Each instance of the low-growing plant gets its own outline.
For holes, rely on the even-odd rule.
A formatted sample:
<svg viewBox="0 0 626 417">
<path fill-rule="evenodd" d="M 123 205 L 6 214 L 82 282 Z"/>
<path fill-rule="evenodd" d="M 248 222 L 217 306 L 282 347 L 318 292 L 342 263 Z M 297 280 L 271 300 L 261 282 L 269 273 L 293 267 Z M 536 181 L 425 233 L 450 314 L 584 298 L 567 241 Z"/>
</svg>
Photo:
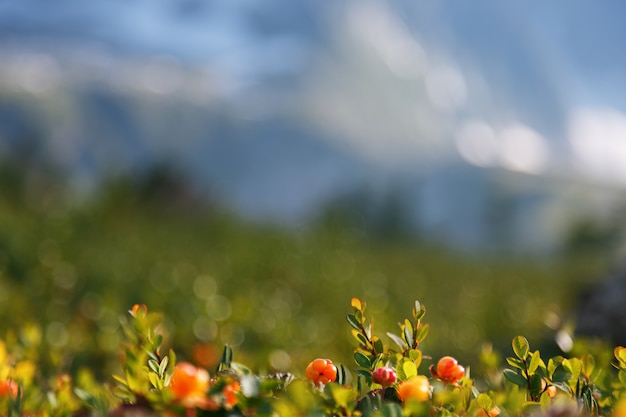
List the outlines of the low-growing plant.
<svg viewBox="0 0 626 417">
<path fill-rule="evenodd" d="M 178 361 L 173 350 L 162 352 L 163 337 L 159 334 L 160 316 L 143 305 L 134 305 L 121 323 L 125 341 L 120 348 L 120 372 L 104 383 L 98 383 L 88 371 L 81 371 L 75 378 L 63 373 L 49 382 L 38 372 L 36 363 L 16 341 L 0 341 L 0 415 L 13 417 L 22 416 L 62 417 L 79 416 L 277 416 L 449 417 L 566 416 L 626 416 L 626 348 L 619 346 L 614 349 L 610 361 L 589 351 L 576 356 L 542 357 L 539 350 L 533 350 L 525 336 L 515 336 L 512 341 L 512 353 L 503 363 L 487 344 L 480 356 L 482 376 L 475 376 L 452 356 L 445 356 L 435 360 L 421 351 L 430 327 L 423 321 L 427 310 L 420 302 L 414 302 L 410 317 L 398 323 L 399 331 L 386 333 L 389 344 L 374 332 L 373 318 L 366 317 L 366 301 L 354 298 L 347 319 L 355 343 L 353 365 L 336 364 L 329 358 L 313 358 L 305 369 L 294 373 L 260 374 L 233 360 L 233 348 L 225 346 L 219 365 L 211 370 L 187 361 Z"/>
</svg>

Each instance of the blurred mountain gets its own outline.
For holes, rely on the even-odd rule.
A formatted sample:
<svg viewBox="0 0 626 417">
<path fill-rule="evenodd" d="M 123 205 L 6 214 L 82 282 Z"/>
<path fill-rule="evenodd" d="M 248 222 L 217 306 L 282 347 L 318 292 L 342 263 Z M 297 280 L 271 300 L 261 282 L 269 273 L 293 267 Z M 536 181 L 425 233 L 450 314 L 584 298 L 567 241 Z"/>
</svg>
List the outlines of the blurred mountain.
<svg viewBox="0 0 626 417">
<path fill-rule="evenodd" d="M 618 19 L 626 5 L 610 0 L 605 8 L 578 1 L 535 2 L 484 0 L 475 2 L 347 1 L 324 3 L 313 1 L 183 0 L 89 1 L 0 0 L 0 156 L 6 161 L 30 161 L 24 167 L 50 164 L 59 167 L 78 193 L 89 193 L 106 176 L 140 173 L 166 161 L 185 173 L 197 191 L 221 200 L 248 218 L 296 225 L 319 219 L 324 213 L 348 205 L 364 219 L 380 225 L 391 224 L 383 219 L 399 218 L 411 233 L 461 248 L 506 247 L 541 254 L 561 248 L 570 228 L 583 218 L 607 227 L 623 206 L 623 187 L 626 182 L 625 60 L 619 48 L 626 30 Z"/>
</svg>

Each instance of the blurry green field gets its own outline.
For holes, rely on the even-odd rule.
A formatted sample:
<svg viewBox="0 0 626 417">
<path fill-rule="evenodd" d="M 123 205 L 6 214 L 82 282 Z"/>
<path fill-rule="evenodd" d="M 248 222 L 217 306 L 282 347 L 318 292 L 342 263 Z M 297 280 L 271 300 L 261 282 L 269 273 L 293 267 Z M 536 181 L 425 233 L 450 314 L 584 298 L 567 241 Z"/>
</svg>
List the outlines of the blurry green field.
<svg viewBox="0 0 626 417">
<path fill-rule="evenodd" d="M 423 347 L 425 355 L 453 354 L 462 359 L 475 358 L 483 342 L 490 341 L 506 349 L 513 335 L 523 334 L 536 343 L 550 339 L 544 321 L 549 312 L 566 316 L 581 286 L 604 272 L 602 263 L 588 258 L 543 260 L 521 259 L 480 259 L 406 241 L 377 241 L 351 229 L 325 224 L 296 232 L 264 226 L 246 224 L 214 208 L 163 206 L 126 191 L 107 192 L 91 202 L 73 205 L 46 195 L 25 196 L 6 194 L 0 202 L 0 338 L 19 338 L 40 348 L 44 364 L 73 370 L 86 365 L 108 378 L 112 363 L 118 363 L 119 319 L 134 303 L 146 303 L 151 310 L 163 312 L 166 344 L 175 348 L 179 356 L 189 358 L 197 342 L 208 342 L 219 353 L 226 342 L 235 346 L 235 359 L 263 370 L 299 370 L 314 357 L 323 356 L 351 366 L 352 341 L 345 317 L 350 310 L 350 297 L 367 300 L 369 313 L 375 317 L 374 332 L 389 342 L 384 332 L 397 330 L 396 322 L 408 316 L 414 299 L 426 305 L 431 332 Z"/>
</svg>

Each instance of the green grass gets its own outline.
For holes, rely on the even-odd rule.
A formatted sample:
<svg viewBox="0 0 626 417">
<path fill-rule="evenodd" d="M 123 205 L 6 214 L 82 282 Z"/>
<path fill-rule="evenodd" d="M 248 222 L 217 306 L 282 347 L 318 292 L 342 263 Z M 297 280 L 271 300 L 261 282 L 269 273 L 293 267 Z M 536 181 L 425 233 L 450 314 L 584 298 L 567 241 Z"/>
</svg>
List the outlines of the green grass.
<svg viewBox="0 0 626 417">
<path fill-rule="evenodd" d="M 39 346 L 44 365 L 74 370 L 89 365 L 100 377 L 108 377 L 118 360 L 119 318 L 135 303 L 143 303 L 164 314 L 165 345 L 174 347 L 180 356 L 190 358 L 194 344 L 208 341 L 218 353 L 226 342 L 235 346 L 235 359 L 263 370 L 291 362 L 290 370 L 299 371 L 314 357 L 324 356 L 351 367 L 352 340 L 346 319 L 352 296 L 367 300 L 369 313 L 375 317 L 374 332 L 387 342 L 386 331 L 397 331 L 397 322 L 409 316 L 415 298 L 426 305 L 430 334 L 422 348 L 427 355 L 453 354 L 464 360 L 476 357 L 482 343 L 488 341 L 508 350 L 513 336 L 524 333 L 533 343 L 549 346 L 550 334 L 543 321 L 550 311 L 566 318 L 581 287 L 604 273 L 602 259 L 589 257 L 537 259 L 475 257 L 405 240 L 376 240 L 350 228 L 322 223 L 308 229 L 289 231 L 266 225 L 249 225 L 218 209 L 192 204 L 178 206 L 147 198 L 131 188 L 112 187 L 92 200 L 78 204 L 41 193 L 26 199 L 18 192 L 0 202 L 0 336 Z"/>
</svg>

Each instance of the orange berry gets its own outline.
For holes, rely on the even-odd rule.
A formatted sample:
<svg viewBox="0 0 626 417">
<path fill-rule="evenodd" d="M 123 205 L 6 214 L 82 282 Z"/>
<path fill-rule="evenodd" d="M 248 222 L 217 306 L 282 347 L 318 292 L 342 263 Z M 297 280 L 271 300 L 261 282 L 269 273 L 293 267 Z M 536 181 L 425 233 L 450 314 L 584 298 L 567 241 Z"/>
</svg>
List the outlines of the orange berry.
<svg viewBox="0 0 626 417">
<path fill-rule="evenodd" d="M 476 414 L 477 417 L 496 417 L 500 414 L 500 410 L 498 406 L 494 406 L 488 412 L 484 409 L 482 408 L 477 411 Z"/>
<path fill-rule="evenodd" d="M 403 401 L 406 401 L 411 398 L 420 401 L 425 401 L 429 399 L 430 395 L 430 385 L 428 379 L 422 375 L 418 375 L 409 378 L 398 385 L 397 390 L 398 398 Z"/>
<path fill-rule="evenodd" d="M 435 377 L 447 383 L 454 384 L 464 377 L 465 373 L 465 370 L 463 366 L 459 365 L 456 359 L 450 356 L 443 356 L 437 364 L 436 369 L 431 369 L 431 371 Z"/>
<path fill-rule="evenodd" d="M 180 400 L 187 406 L 195 406 L 203 403 L 210 383 L 210 378 L 208 372 L 204 369 L 196 367 L 190 363 L 186 362 L 180 362 L 175 367 L 170 382 L 169 386 L 175 397 Z"/>
<path fill-rule="evenodd" d="M 311 362 L 307 367 L 305 372 L 306 378 L 312 382 L 316 385 L 324 385 L 328 383 L 336 380 L 337 374 L 337 368 L 333 364 L 331 360 L 318 358 Z"/>
<path fill-rule="evenodd" d="M 17 397 L 18 393 L 18 386 L 16 382 L 12 380 L 8 379 L 7 379 L 3 381 L 0 381 L 0 397 L 10 396 L 14 398 Z"/>
<path fill-rule="evenodd" d="M 238 381 L 233 381 L 224 387 L 222 391 L 225 399 L 225 403 L 226 403 L 228 407 L 232 407 L 238 403 L 238 399 L 236 394 L 240 391 L 240 385 Z"/>
</svg>

